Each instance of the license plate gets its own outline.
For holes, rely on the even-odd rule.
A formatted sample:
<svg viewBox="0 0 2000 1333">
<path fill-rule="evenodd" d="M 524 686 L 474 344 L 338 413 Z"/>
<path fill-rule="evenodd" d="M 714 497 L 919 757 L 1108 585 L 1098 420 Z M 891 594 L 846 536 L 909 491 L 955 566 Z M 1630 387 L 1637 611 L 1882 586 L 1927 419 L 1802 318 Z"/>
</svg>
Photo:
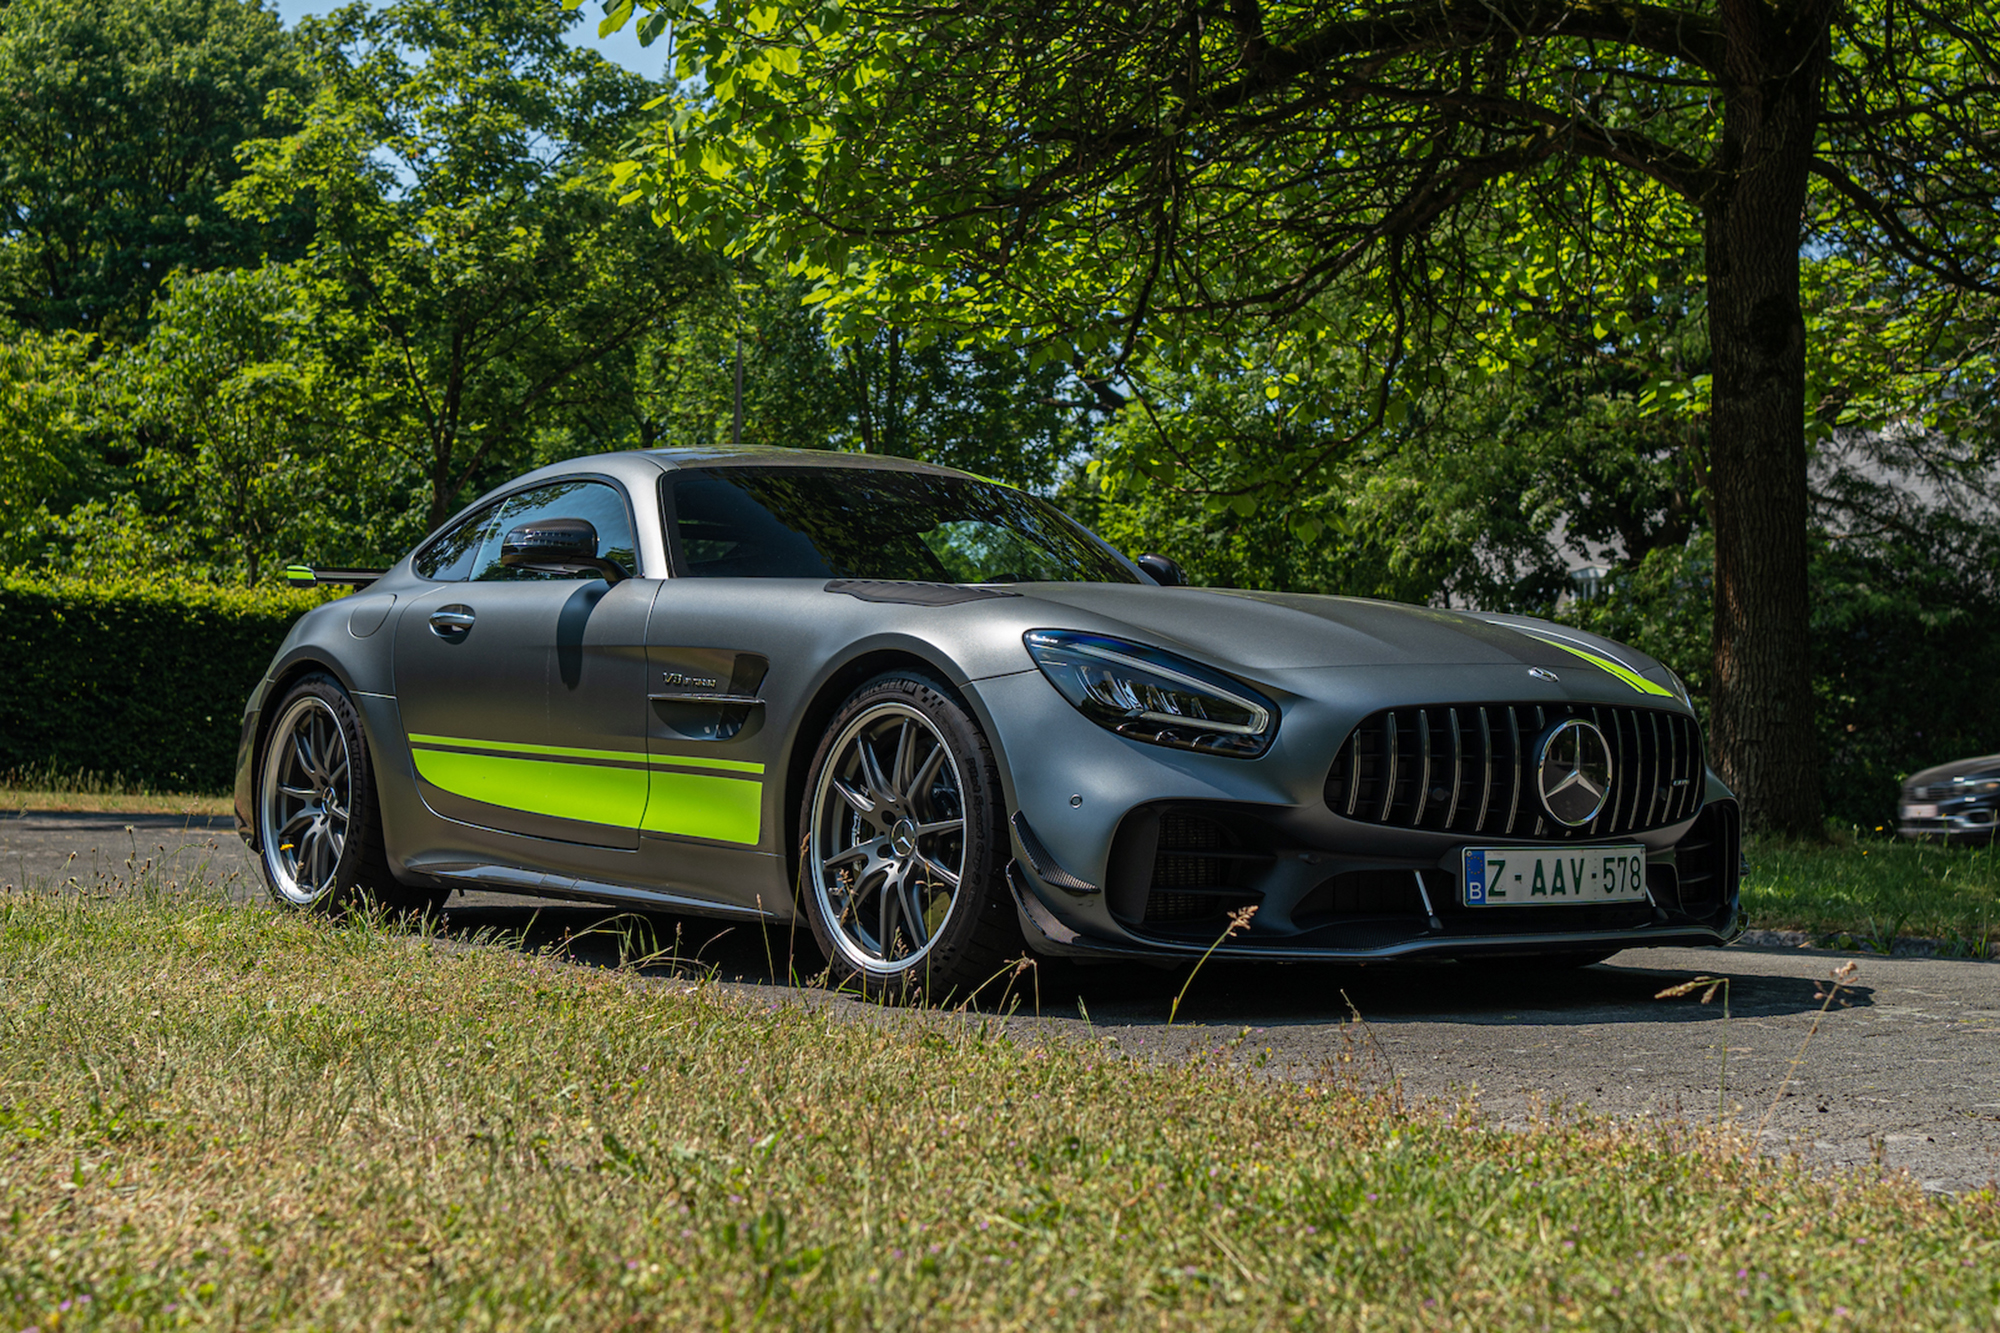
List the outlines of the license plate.
<svg viewBox="0 0 2000 1333">
<path fill-rule="evenodd" d="M 1925 804 L 1913 804 L 1905 805 L 1902 809 L 1903 818 L 1922 819 L 1937 818 L 1939 807 L 1934 802 Z"/>
<path fill-rule="evenodd" d="M 1468 848 L 1463 851 L 1462 897 L 1467 907 L 1568 905 L 1572 904 L 1647 901 L 1645 848 L 1637 844 L 1567 848 Z"/>
</svg>

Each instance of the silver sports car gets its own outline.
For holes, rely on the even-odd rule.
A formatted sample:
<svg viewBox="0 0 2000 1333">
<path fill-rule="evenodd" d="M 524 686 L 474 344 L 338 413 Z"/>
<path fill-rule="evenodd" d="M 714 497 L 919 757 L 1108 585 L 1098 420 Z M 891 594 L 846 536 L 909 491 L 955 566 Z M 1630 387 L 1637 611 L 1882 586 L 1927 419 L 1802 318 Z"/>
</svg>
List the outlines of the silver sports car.
<svg viewBox="0 0 2000 1333">
<path fill-rule="evenodd" d="M 1549 622 L 1347 598 L 1184 587 L 1170 559 L 1123 557 L 1046 501 L 948 469 L 884 458 L 749 449 L 633 452 L 579 459 L 535 471 L 481 498 L 387 572 L 293 570 L 294 581 L 358 585 L 296 623 L 245 709 L 235 797 L 238 822 L 280 903 L 315 909 L 366 896 L 411 909 L 473 887 L 771 921 L 804 917 L 840 980 L 876 993 L 964 994 L 1023 953 L 1174 960 L 1206 951 L 1277 960 L 1532 957 L 1577 964 L 1642 944 L 1724 944 L 1738 931 L 1738 805 L 1707 764 L 1686 689 L 1669 669 L 1622 646 Z"/>
</svg>

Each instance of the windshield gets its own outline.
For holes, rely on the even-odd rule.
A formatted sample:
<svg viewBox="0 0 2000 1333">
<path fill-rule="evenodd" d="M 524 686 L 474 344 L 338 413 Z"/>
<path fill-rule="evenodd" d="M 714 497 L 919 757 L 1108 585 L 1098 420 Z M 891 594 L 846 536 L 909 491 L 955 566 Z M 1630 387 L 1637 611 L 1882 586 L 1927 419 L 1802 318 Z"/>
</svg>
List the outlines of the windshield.
<svg viewBox="0 0 2000 1333">
<path fill-rule="evenodd" d="M 1055 507 L 1017 490 L 969 478 L 855 469 L 743 467 L 679 473 L 671 484 L 681 566 L 694 577 L 847 578 L 972 583 L 1140 581 L 1128 566 Z"/>
</svg>

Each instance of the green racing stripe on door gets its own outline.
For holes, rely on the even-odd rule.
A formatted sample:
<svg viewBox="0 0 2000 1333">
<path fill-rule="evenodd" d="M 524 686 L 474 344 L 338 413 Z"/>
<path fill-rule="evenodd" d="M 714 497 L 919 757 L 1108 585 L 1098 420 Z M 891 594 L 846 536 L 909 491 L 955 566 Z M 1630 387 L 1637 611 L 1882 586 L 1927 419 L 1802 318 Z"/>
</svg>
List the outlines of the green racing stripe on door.
<svg viewBox="0 0 2000 1333">
<path fill-rule="evenodd" d="M 643 768 L 564 763 L 548 759 L 462 753 L 413 747 L 412 754 L 419 775 L 441 790 L 487 804 L 541 815 L 625 828 L 637 827 L 647 807 L 649 773 Z"/>
<path fill-rule="evenodd" d="M 1640 693 L 1672 698 L 1676 697 L 1672 691 L 1646 679 L 1628 667 L 1606 656 L 1559 639 L 1525 630 L 1519 631 L 1539 641 L 1564 650 L 1614 676 Z"/>
<path fill-rule="evenodd" d="M 753 846 L 760 838 L 763 782 L 695 773 L 655 770 L 651 775 L 651 791 L 641 831 L 704 838 Z"/>
<path fill-rule="evenodd" d="M 442 791 L 495 806 L 546 816 L 653 832 L 753 845 L 760 840 L 763 783 L 753 777 L 765 771 L 761 763 L 690 756 L 650 756 L 640 751 L 610 751 L 410 734 L 411 752 L 419 776 Z"/>
<path fill-rule="evenodd" d="M 479 750 L 530 757 L 569 758 L 712 769 L 753 774 L 763 774 L 765 765 L 754 762 L 711 758 L 703 756 L 651 755 L 644 751 L 589 749 L 412 733 L 407 737 L 413 746 L 437 746 Z"/>
</svg>

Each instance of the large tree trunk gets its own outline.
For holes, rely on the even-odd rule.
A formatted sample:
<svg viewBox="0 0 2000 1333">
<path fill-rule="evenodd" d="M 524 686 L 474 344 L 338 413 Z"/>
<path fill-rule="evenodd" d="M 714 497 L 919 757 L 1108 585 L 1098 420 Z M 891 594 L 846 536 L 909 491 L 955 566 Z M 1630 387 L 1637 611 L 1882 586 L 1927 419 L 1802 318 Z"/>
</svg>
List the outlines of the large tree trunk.
<svg viewBox="0 0 2000 1333">
<path fill-rule="evenodd" d="M 1808 507 L 1804 415 L 1804 327 L 1798 291 L 1801 226 L 1826 53 L 1827 11 L 1821 0 L 1773 7 L 1756 0 L 1724 0 L 1728 61 L 1724 76 L 1723 165 L 1731 182 L 1706 204 L 1704 223 L 1713 373 L 1710 496 L 1716 551 L 1710 732 L 1721 773 L 1744 801 L 1747 823 L 1763 831 L 1816 837 L 1820 832 L 1817 738 L 1812 715 L 1807 558 Z"/>
</svg>

